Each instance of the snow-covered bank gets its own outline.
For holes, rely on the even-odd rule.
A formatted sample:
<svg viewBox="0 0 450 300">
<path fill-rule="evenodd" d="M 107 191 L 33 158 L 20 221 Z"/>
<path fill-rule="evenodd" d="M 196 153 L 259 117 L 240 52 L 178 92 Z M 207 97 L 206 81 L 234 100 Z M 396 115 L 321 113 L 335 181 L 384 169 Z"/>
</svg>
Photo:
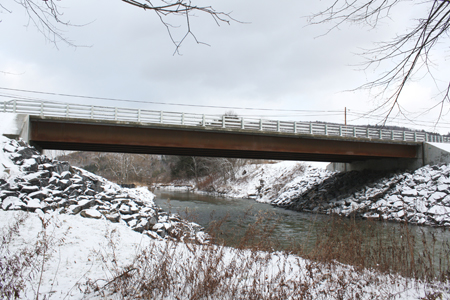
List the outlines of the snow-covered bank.
<svg viewBox="0 0 450 300">
<path fill-rule="evenodd" d="M 202 240 L 205 236 L 199 231 L 200 227 L 193 223 L 187 222 L 174 215 L 170 215 L 160 210 L 153 202 L 154 195 L 145 188 L 131 189 L 121 187 L 101 177 L 76 167 L 72 167 L 68 163 L 50 159 L 38 153 L 35 149 L 17 141 L 1 137 L 0 144 L 0 205 L 3 210 L 23 210 L 32 212 L 39 210 L 70 214 L 79 214 L 86 218 L 106 219 L 112 222 L 121 222 L 128 225 L 134 230 L 156 238 L 165 237 Z"/>
<path fill-rule="evenodd" d="M 305 163 L 285 161 L 271 164 L 251 164 L 240 167 L 234 177 L 226 180 L 216 179 L 202 191 L 215 195 L 238 198 L 247 198 L 298 211 L 386 220 L 401 222 L 408 222 L 412 224 L 439 226 L 450 226 L 450 165 L 432 166 L 425 166 L 415 171 L 396 172 L 371 171 L 331 172 L 319 167 L 309 166 Z"/>
<path fill-rule="evenodd" d="M 4 211 L 0 211 L 0 228 L 4 230 L 25 214 L 24 222 L 8 244 L 3 244 L 0 249 L 3 259 L 16 253 L 23 253 L 15 258 L 20 262 L 26 258 L 24 249 L 33 250 L 44 242 L 48 246 L 44 261 L 44 253 L 32 254 L 31 267 L 25 268 L 10 284 L 17 284 L 22 279 L 23 289 L 20 293 L 20 299 L 50 299 L 134 299 L 138 298 L 177 299 L 194 299 L 196 294 L 208 280 L 213 280 L 214 286 L 208 299 L 267 299 L 272 299 L 277 295 L 283 295 L 284 299 L 422 299 L 428 294 L 441 295 L 442 299 L 450 298 L 445 283 L 428 284 L 394 275 L 381 274 L 375 271 L 355 269 L 341 264 L 323 265 L 305 260 L 292 254 L 258 252 L 214 246 L 198 246 L 167 241 L 158 241 L 134 231 L 124 224 L 110 222 L 104 219 L 85 219 L 78 216 L 52 212 L 47 214 Z M 172 280 L 164 289 L 153 288 L 166 284 L 157 282 L 159 276 Z M 7 269 L 2 269 L 2 275 L 10 275 Z M 42 223 L 47 223 L 44 230 Z M 127 281 L 123 283 L 124 275 Z"/>
<path fill-rule="evenodd" d="M 450 226 L 450 165 L 426 166 L 412 172 L 391 173 L 370 171 L 340 173 L 320 172 L 309 172 L 304 180 L 288 183 L 277 198 L 273 200 L 272 204 L 295 210 L 347 216 L 353 215 L 357 217 L 379 219 L 423 225 L 442 226 Z"/>
<path fill-rule="evenodd" d="M 264 164 L 248 164 L 239 168 L 233 178 L 229 178 L 225 181 L 221 178 L 217 178 L 202 190 L 195 188 L 194 191 L 199 192 L 205 192 L 212 195 L 223 196 L 235 198 L 246 198 L 268 203 L 277 196 L 279 192 L 287 182 L 302 175 L 307 167 L 304 163 L 288 161 Z M 194 182 L 190 183 L 195 186 Z"/>
</svg>

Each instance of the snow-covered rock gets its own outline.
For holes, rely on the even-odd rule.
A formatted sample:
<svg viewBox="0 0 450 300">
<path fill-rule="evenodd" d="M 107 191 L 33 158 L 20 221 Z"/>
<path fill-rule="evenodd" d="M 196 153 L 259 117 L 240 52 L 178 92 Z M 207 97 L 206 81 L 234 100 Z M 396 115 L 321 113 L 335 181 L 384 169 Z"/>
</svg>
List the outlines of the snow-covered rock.
<svg viewBox="0 0 450 300">
<path fill-rule="evenodd" d="M 154 225 L 161 224 L 165 231 L 160 233 L 165 237 L 195 240 L 198 231 L 202 229 L 199 225 L 185 221 L 180 218 L 172 217 L 173 220 L 170 227 L 165 225 L 170 216 L 155 205 L 153 201 L 154 195 L 146 188 L 137 188 L 133 189 L 123 188 L 101 177 L 76 167 L 71 167 L 68 163 L 50 159 L 22 142 L 0 137 L 0 207 L 4 210 L 24 210 L 32 212 L 39 211 L 47 212 L 52 211 L 69 214 L 79 214 L 85 218 L 104 219 L 114 222 L 121 222 L 130 226 L 133 230 L 143 233 L 152 229 Z M 153 237 L 153 234 L 146 234 Z"/>
<path fill-rule="evenodd" d="M 278 197 L 272 200 L 272 204 L 294 210 L 328 214 L 336 214 L 344 216 L 355 216 L 365 218 L 373 218 L 424 225 L 443 226 L 450 226 L 450 192 L 449 188 L 450 178 L 450 166 L 445 165 L 441 166 L 425 166 L 413 172 L 392 173 L 384 172 L 367 171 L 339 173 L 324 172 L 319 175 L 315 172 L 306 172 L 302 177 L 287 183 Z M 355 202 L 361 204 L 355 206 Z"/>
</svg>

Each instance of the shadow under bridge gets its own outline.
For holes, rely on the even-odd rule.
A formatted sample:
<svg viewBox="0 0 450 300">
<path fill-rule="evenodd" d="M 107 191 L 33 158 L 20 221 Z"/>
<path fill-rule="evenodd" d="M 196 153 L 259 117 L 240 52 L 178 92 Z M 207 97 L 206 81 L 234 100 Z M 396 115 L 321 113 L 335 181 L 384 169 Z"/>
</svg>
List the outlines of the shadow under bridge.
<svg viewBox="0 0 450 300">
<path fill-rule="evenodd" d="M 81 151 L 112 152 L 170 155 L 223 157 L 261 159 L 334 162 L 348 162 L 390 158 L 397 159 L 416 159 L 420 157 L 422 143 L 363 138 L 320 135 L 296 134 L 281 132 L 252 131 L 224 128 L 210 128 L 178 125 L 156 124 L 145 124 L 138 122 L 112 121 L 100 120 L 33 116 L 29 116 L 29 137 L 30 143 L 42 149 L 74 150 Z"/>
</svg>

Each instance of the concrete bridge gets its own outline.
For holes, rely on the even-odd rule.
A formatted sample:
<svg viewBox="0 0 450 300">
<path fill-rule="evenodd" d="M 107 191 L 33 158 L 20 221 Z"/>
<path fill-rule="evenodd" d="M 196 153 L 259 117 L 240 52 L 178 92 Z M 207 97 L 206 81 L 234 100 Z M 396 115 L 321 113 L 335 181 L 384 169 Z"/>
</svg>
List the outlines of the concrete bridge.
<svg viewBox="0 0 450 300">
<path fill-rule="evenodd" d="M 437 143 L 448 143 L 448 139 L 439 135 L 430 135 L 423 132 L 389 130 L 324 123 L 304 122 L 294 122 L 187 113 L 181 113 L 136 109 L 18 100 L 0 102 L 0 113 L 14 113 L 16 126 L 4 135 L 15 138 L 20 137 L 40 149 L 49 149 L 179 155 L 194 156 L 204 156 L 333 162 L 331 169 L 346 170 L 370 168 L 375 169 L 414 169 L 426 164 L 446 163 L 450 162 L 449 153 L 437 146 Z"/>
</svg>

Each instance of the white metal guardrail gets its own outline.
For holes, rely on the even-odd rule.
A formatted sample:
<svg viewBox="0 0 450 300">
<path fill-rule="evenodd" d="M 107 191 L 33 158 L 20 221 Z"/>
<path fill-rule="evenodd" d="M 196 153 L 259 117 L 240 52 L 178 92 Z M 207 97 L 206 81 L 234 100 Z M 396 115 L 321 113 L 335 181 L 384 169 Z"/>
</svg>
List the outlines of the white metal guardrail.
<svg viewBox="0 0 450 300">
<path fill-rule="evenodd" d="M 171 112 L 137 109 L 61 103 L 55 102 L 23 100 L 12 100 L 0 102 L 0 112 L 18 113 L 48 117 L 60 117 L 105 120 L 127 121 L 154 124 L 161 124 L 195 126 L 201 126 L 207 128 L 225 128 L 269 132 L 280 132 L 304 134 L 362 138 L 403 141 L 450 143 L 450 139 L 441 135 L 415 131 L 405 131 L 381 129 L 375 128 L 311 122 L 281 121 L 264 119 L 246 118 L 235 116 L 222 116 L 190 113 Z"/>
</svg>

